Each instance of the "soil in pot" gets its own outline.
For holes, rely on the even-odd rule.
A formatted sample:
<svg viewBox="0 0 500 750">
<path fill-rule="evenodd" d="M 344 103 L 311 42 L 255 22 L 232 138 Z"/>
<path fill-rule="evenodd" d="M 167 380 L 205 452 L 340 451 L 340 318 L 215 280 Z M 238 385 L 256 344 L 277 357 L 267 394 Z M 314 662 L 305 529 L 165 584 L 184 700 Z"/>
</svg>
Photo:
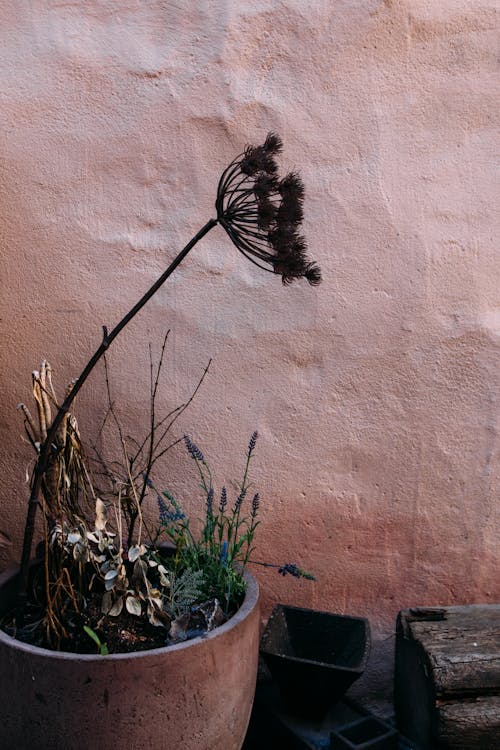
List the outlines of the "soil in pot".
<svg viewBox="0 0 500 750">
<path fill-rule="evenodd" d="M 245 736 L 254 694 L 257 669 L 259 628 L 258 587 L 254 579 L 246 573 L 247 591 L 241 607 L 231 619 L 205 636 L 164 648 L 105 656 L 50 651 L 17 641 L 0 631 L 0 672 L 4 676 L 0 682 L 0 747 L 18 750 L 106 750 L 113 747 L 125 747 L 129 750 L 159 750 L 183 748 L 190 750 L 240 750 Z M 0 614 L 15 603 L 16 579 L 11 574 L 0 577 Z"/>
<path fill-rule="evenodd" d="M 116 615 L 104 615 L 102 611 L 103 588 L 97 583 L 95 590 L 86 598 L 86 608 L 71 612 L 64 623 L 65 635 L 60 641 L 56 650 L 72 653 L 91 654 L 104 648 L 105 653 L 127 653 L 164 647 L 205 635 L 231 618 L 237 610 L 236 606 L 224 614 L 217 597 L 194 605 L 175 620 L 163 615 L 164 626 L 152 625 L 143 610 L 141 615 L 132 614 L 125 607 Z M 0 628 L 16 639 L 37 647 L 50 649 L 54 647 L 47 636 L 43 570 L 43 561 L 34 561 L 31 567 L 27 601 L 22 614 L 22 628 L 18 624 L 16 602 L 0 619 Z"/>
</svg>

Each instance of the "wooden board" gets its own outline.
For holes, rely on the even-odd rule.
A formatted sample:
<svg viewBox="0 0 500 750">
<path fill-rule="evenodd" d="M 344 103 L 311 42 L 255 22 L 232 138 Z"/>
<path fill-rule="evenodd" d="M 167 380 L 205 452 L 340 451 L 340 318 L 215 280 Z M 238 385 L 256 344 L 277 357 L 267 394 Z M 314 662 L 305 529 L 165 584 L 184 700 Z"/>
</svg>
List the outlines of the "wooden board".
<svg viewBox="0 0 500 750">
<path fill-rule="evenodd" d="M 463 750 L 500 750 L 500 696 L 481 696 L 474 700 L 449 703 L 439 706 L 439 716 L 438 737 L 443 746 L 451 748 L 459 748 Z"/>
<path fill-rule="evenodd" d="M 417 743 L 424 750 L 428 748 L 452 748 L 456 750 L 500 750 L 500 605 L 468 605 L 470 606 L 405 610 L 399 613 L 397 622 L 395 700 L 400 731 Z"/>
</svg>

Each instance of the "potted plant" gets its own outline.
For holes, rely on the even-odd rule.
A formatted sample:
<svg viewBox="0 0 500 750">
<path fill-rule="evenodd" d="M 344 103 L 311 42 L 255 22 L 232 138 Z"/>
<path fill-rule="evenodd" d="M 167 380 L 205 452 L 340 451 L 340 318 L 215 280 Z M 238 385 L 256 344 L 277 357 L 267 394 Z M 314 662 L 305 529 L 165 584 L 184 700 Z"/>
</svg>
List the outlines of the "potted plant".
<svg viewBox="0 0 500 750">
<path fill-rule="evenodd" d="M 225 169 L 218 184 L 215 216 L 197 233 L 154 284 L 110 332 L 104 326 L 102 342 L 61 402 L 57 398 L 47 362 L 33 375 L 37 417 L 33 419 L 27 407 L 23 407 L 28 436 L 36 451 L 19 571 L 2 575 L 0 582 L 0 673 L 0 738 L 2 747 L 84 749 L 116 746 L 157 748 L 178 747 L 236 750 L 242 746 L 254 693 L 258 648 L 258 587 L 246 567 L 251 558 L 259 504 L 257 493 L 245 511 L 249 467 L 257 436 L 250 439 L 243 479 L 232 502 L 223 488 L 216 501 L 210 470 L 199 448 L 186 436 L 185 444 L 199 471 L 205 505 L 203 522 L 197 532 L 170 491 L 156 488 L 152 474 L 171 415 L 158 420 L 154 407 L 162 354 L 151 392 L 151 429 L 134 454 L 124 449 L 121 475 L 98 457 L 112 487 L 108 494 L 96 490 L 87 463 L 73 409 L 74 399 L 117 335 L 157 291 L 197 242 L 219 223 L 240 252 L 257 265 L 282 276 L 283 284 L 304 277 L 312 284 L 320 283 L 319 267 L 307 260 L 305 242 L 301 234 L 303 186 L 295 172 L 279 179 L 275 157 L 282 150 L 279 137 L 271 132 L 261 146 L 249 146 Z M 160 518 L 156 529 L 148 529 L 143 516 L 143 502 L 156 495 Z M 37 509 L 43 534 L 36 559 L 32 554 Z M 168 550 L 161 546 L 161 533 L 173 544 Z M 124 616 L 136 626 L 115 626 Z M 161 633 L 160 648 L 148 632 Z M 111 398 L 107 412 L 114 418 Z"/>
</svg>

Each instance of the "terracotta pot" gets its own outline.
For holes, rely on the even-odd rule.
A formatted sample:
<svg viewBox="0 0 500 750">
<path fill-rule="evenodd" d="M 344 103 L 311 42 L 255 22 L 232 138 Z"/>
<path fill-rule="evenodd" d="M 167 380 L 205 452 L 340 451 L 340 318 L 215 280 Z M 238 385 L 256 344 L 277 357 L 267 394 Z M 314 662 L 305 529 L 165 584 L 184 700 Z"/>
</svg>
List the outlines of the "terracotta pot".
<svg viewBox="0 0 500 750">
<path fill-rule="evenodd" d="M 250 716 L 256 682 L 259 634 L 258 586 L 254 578 L 246 572 L 247 590 L 244 602 L 233 618 L 205 636 L 161 649 L 105 656 L 55 652 L 21 643 L 0 630 L 0 747 L 9 750 L 106 750 L 113 748 L 160 750 L 241 750 Z M 16 572 L 0 575 L 0 615 L 12 603 L 16 584 Z"/>
</svg>

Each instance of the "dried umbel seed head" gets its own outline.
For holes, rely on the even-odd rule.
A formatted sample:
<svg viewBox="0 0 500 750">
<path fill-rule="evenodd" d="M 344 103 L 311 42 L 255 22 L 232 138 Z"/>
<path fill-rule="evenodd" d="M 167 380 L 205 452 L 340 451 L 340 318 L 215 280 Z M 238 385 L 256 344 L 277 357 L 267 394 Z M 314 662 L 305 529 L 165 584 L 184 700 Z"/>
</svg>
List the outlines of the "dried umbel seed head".
<svg viewBox="0 0 500 750">
<path fill-rule="evenodd" d="M 298 278 L 306 278 L 311 285 L 318 285 L 322 279 L 318 265 L 308 260 L 306 253 L 306 242 L 300 231 L 303 215 L 304 186 L 298 174 L 292 172 L 279 179 L 275 157 L 282 149 L 281 138 L 275 133 L 269 133 L 264 143 L 259 146 L 248 146 L 224 171 L 219 182 L 216 204 L 217 218 L 239 251 L 255 264 L 264 269 L 281 275 L 283 283 L 287 284 Z"/>
</svg>

